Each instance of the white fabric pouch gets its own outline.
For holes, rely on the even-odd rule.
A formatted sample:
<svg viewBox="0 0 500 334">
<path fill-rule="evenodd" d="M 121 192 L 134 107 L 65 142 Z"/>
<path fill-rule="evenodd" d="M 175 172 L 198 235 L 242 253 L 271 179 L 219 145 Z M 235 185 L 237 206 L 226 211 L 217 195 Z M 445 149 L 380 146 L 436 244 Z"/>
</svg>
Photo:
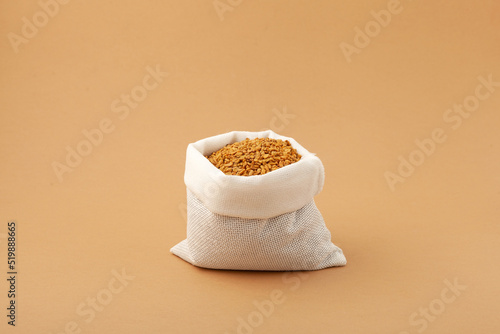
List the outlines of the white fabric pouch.
<svg viewBox="0 0 500 334">
<path fill-rule="evenodd" d="M 343 266 L 347 263 L 342 250 L 331 242 L 331 236 L 313 199 L 322 189 L 324 182 L 324 168 L 319 158 L 297 143 L 294 139 L 278 135 L 270 130 L 259 132 L 235 131 L 207 138 L 188 145 L 184 180 L 187 188 L 187 238 L 172 248 L 171 252 L 195 266 L 216 269 L 274 271 L 315 270 L 336 266 Z M 299 161 L 263 175 L 245 176 L 226 175 L 212 164 L 205 156 L 229 144 L 243 140 L 246 138 L 267 138 L 288 140 L 302 157 Z"/>
</svg>

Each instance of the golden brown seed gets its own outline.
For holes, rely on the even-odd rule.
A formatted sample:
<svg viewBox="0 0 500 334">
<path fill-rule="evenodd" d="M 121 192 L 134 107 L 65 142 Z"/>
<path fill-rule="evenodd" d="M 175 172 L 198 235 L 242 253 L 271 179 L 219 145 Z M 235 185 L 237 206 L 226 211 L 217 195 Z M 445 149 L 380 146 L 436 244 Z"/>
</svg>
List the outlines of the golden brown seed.
<svg viewBox="0 0 500 334">
<path fill-rule="evenodd" d="M 301 156 L 291 145 L 289 141 L 278 140 L 267 138 L 262 138 L 248 139 L 228 145 L 206 157 L 213 165 L 228 175 L 240 175 L 245 176 L 262 175 L 300 160 Z"/>
</svg>

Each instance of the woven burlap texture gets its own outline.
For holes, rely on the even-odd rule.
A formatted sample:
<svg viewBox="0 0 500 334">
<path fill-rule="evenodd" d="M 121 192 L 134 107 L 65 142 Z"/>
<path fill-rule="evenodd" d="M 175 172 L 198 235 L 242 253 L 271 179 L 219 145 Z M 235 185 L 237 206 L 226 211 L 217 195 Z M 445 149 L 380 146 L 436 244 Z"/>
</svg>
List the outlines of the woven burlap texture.
<svg viewBox="0 0 500 334">
<path fill-rule="evenodd" d="M 283 137 L 269 130 L 261 132 L 236 131 L 204 139 L 188 146 L 186 162 L 185 181 L 187 189 L 187 238 L 172 248 L 171 252 L 195 266 L 216 269 L 281 271 L 304 270 L 315 270 L 347 264 L 341 249 L 331 242 L 331 235 L 313 199 L 322 189 L 324 181 L 324 169 L 321 161 L 291 138 Z M 300 161 L 267 174 L 247 177 L 226 175 L 212 165 L 205 156 L 228 144 L 248 138 L 258 138 L 288 139 L 302 156 Z"/>
</svg>

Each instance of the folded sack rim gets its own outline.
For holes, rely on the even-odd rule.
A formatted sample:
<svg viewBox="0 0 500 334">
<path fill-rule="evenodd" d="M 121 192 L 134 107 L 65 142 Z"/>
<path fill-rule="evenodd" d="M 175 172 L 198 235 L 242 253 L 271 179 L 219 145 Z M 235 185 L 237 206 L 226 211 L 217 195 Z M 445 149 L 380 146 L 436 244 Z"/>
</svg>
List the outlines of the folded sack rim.
<svg viewBox="0 0 500 334">
<path fill-rule="evenodd" d="M 263 219 L 273 217 L 300 209 L 312 200 L 323 188 L 325 175 L 323 164 L 317 156 L 307 150 L 292 138 L 277 134 L 271 130 L 257 132 L 243 131 L 232 131 L 227 133 L 206 138 L 193 143 L 189 144 L 186 153 L 186 165 L 184 179 L 187 188 L 211 211 L 223 215 L 251 219 Z M 299 161 L 263 175 L 245 176 L 226 175 L 212 164 L 205 156 L 229 144 L 246 139 L 267 138 L 288 140 L 302 157 Z"/>
</svg>

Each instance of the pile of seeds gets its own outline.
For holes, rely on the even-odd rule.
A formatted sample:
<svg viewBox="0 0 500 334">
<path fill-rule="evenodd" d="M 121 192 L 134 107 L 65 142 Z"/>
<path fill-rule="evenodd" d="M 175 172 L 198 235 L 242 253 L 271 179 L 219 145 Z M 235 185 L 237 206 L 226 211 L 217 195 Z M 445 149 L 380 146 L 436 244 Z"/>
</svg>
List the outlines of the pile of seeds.
<svg viewBox="0 0 500 334">
<path fill-rule="evenodd" d="M 293 148 L 288 140 L 284 141 L 279 139 L 262 138 L 250 139 L 246 138 L 245 140 L 227 145 L 221 149 L 213 153 L 207 157 L 212 164 L 223 172 L 228 175 L 238 175 L 243 176 L 262 175 L 301 160 L 301 155 Z"/>
</svg>

